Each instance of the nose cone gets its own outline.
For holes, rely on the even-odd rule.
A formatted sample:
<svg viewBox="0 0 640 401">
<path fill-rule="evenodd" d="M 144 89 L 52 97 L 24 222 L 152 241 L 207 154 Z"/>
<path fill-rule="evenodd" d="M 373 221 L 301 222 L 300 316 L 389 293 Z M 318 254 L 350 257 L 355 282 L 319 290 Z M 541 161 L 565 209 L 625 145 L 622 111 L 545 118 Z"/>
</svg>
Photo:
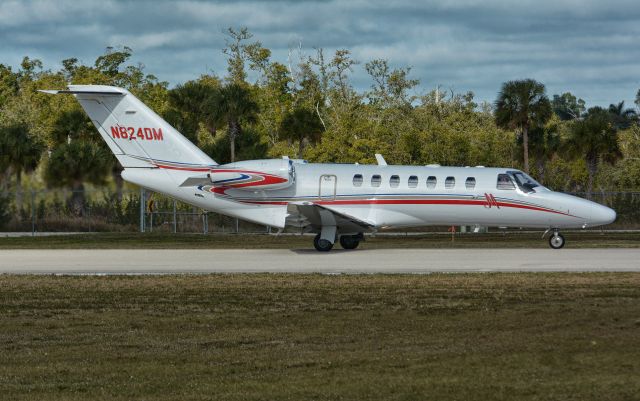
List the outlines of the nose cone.
<svg viewBox="0 0 640 401">
<path fill-rule="evenodd" d="M 593 212 L 593 223 L 590 225 L 604 225 L 609 224 L 615 221 L 616 217 L 616 212 L 612 209 L 606 206 L 598 205 L 597 209 Z"/>
</svg>

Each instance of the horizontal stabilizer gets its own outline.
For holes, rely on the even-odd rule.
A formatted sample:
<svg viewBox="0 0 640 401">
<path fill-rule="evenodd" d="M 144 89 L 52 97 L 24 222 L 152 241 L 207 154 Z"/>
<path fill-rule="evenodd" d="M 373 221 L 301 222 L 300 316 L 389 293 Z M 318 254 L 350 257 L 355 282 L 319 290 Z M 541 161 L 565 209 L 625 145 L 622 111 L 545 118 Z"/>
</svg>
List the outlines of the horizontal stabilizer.
<svg viewBox="0 0 640 401">
<path fill-rule="evenodd" d="M 202 185 L 210 185 L 211 183 L 210 178 L 206 177 L 188 177 L 181 185 L 180 183 L 180 187 L 196 187 Z"/>
<path fill-rule="evenodd" d="M 96 89 L 70 90 L 37 90 L 40 92 L 48 94 L 75 94 L 98 95 L 111 95 L 124 96 L 125 93 L 115 90 L 114 91 L 113 88 L 101 90 Z"/>
</svg>

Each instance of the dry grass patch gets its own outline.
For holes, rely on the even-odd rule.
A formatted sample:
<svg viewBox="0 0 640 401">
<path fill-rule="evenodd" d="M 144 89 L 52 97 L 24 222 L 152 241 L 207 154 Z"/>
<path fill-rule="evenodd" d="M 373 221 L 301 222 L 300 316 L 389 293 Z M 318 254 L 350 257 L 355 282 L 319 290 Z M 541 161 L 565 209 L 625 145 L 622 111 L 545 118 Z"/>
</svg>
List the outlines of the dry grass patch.
<svg viewBox="0 0 640 401">
<path fill-rule="evenodd" d="M 420 399 L 457 400 L 528 399 L 581 400 L 634 399 L 640 392 L 640 274 L 471 274 L 323 276 L 319 275 L 78 276 L 0 276 L 0 392 L 3 400 L 142 399 L 213 399 L 238 400 L 309 399 L 399 400 Z"/>
</svg>

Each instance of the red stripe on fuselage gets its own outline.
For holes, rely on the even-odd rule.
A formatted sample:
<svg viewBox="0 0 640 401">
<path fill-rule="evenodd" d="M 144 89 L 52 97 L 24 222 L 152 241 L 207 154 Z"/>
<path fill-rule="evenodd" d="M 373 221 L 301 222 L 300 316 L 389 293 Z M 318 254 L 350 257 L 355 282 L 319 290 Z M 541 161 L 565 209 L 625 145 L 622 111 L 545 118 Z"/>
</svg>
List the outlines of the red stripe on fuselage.
<svg viewBox="0 0 640 401">
<path fill-rule="evenodd" d="M 327 200 L 309 201 L 312 203 L 322 205 L 422 205 L 477 205 L 486 206 L 487 202 L 484 200 L 412 200 L 387 199 L 376 199 L 372 200 Z M 569 214 L 541 207 L 524 205 L 515 203 L 497 202 L 497 206 L 523 209 L 558 214 L 573 217 L 578 217 Z M 248 203 L 275 205 L 286 205 L 290 202 L 282 201 L 275 202 L 271 201 L 260 202 L 262 201 L 251 201 L 243 200 L 239 202 Z"/>
</svg>

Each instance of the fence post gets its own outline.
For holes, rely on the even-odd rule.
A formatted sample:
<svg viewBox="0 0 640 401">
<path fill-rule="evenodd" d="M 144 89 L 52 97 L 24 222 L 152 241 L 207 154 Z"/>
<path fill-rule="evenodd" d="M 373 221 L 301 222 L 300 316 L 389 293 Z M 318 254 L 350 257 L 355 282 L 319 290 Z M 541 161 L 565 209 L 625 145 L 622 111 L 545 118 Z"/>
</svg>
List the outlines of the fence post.
<svg viewBox="0 0 640 401">
<path fill-rule="evenodd" d="M 177 233 L 177 219 L 176 221 L 177 215 L 176 201 L 174 198 L 173 203 L 173 232 L 174 234 Z"/>
<path fill-rule="evenodd" d="M 35 207 L 35 190 L 31 189 L 31 207 L 32 227 L 32 236 L 35 236 L 35 226 L 36 222 Z"/>
<path fill-rule="evenodd" d="M 203 219 L 203 234 L 208 234 L 208 212 L 204 210 L 203 211 L 202 215 Z"/>
<path fill-rule="evenodd" d="M 140 232 L 143 233 L 145 232 L 145 190 L 142 186 L 140 189 Z"/>
<path fill-rule="evenodd" d="M 239 219 L 237 218 L 235 218 L 235 232 L 236 234 L 239 233 Z"/>
</svg>

